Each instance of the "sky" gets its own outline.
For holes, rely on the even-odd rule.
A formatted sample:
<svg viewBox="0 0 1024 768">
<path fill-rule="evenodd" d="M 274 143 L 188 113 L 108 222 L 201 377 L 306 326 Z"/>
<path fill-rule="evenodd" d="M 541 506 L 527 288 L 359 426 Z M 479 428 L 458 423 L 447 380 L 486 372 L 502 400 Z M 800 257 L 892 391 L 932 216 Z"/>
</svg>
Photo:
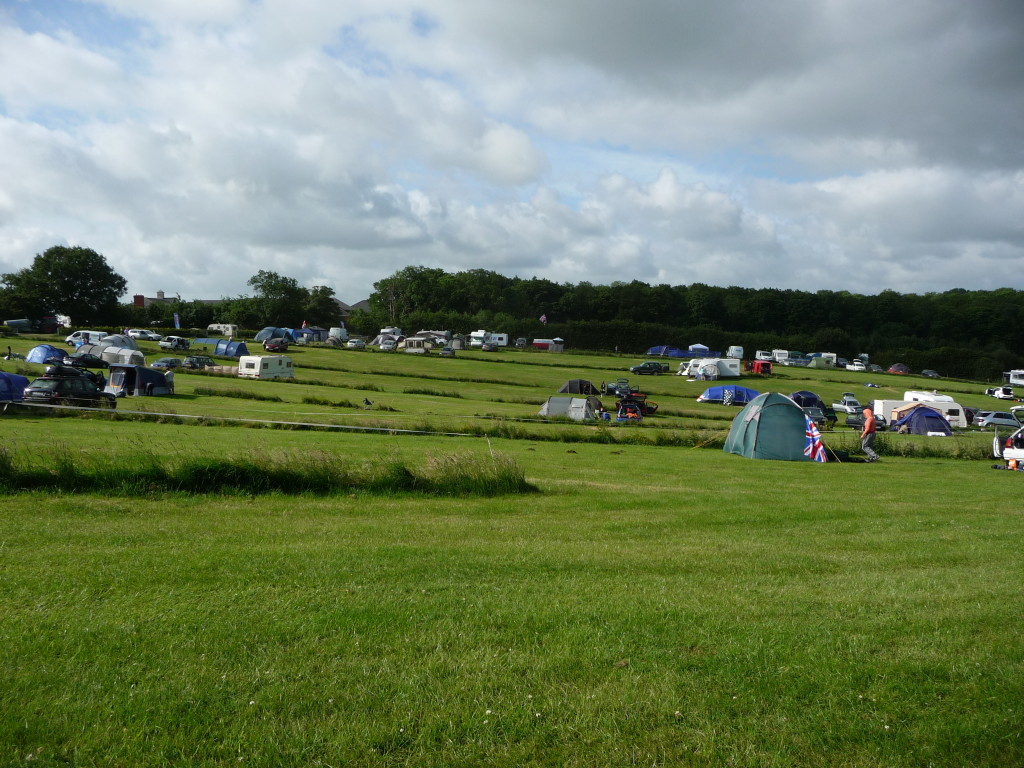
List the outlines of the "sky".
<svg viewBox="0 0 1024 768">
<path fill-rule="evenodd" d="M 909 293 L 1024 286 L 1024 4 L 1017 0 L 516 0 L 0 0 L 0 273 L 18 271 L 53 244 L 96 249 L 128 282 L 128 293 L 207 299 L 250 294 L 246 281 L 262 269 L 294 278 L 303 286 L 328 285 L 347 304 L 369 297 L 375 282 L 413 264 L 456 272 L 477 269 L 565 283 L 630 282 Z"/>
</svg>

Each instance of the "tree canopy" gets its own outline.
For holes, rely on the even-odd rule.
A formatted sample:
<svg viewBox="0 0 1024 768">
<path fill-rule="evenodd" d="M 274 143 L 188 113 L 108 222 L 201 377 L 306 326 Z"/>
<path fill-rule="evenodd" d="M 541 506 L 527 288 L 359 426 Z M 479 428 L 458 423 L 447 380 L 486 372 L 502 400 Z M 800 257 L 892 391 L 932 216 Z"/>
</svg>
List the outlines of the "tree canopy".
<svg viewBox="0 0 1024 768">
<path fill-rule="evenodd" d="M 5 314 L 35 318 L 51 314 L 64 314 L 70 316 L 75 324 L 80 326 L 116 322 L 119 315 L 118 299 L 127 292 L 127 281 L 109 266 L 104 256 L 91 249 L 79 246 L 53 246 L 34 258 L 32 265 L 15 273 L 3 274 L 0 278 L 0 306 L 5 307 Z"/>
</svg>

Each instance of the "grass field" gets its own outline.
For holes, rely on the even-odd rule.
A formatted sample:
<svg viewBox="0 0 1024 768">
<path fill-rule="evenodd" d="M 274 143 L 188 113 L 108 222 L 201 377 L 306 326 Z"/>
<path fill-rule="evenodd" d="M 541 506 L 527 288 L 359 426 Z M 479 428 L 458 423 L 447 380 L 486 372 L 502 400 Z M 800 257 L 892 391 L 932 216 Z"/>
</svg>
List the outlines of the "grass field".
<svg viewBox="0 0 1024 768">
<path fill-rule="evenodd" d="M 458 477 L 460 469 L 511 461 L 538 492 L 445 495 L 434 489 L 395 492 L 372 484 L 329 493 L 186 493 L 153 488 L 130 493 L 17 491 L 3 497 L 0 531 L 0 765 L 721 766 L 1015 766 L 1024 763 L 1024 644 L 1021 631 L 1024 516 L 1014 502 L 1021 473 L 992 471 L 990 461 L 889 454 L 878 465 L 751 462 L 710 447 L 658 445 L 638 439 L 650 434 L 722 432 L 736 411 L 693 402 L 705 385 L 659 376 L 648 387 L 667 413 L 638 429 L 608 428 L 609 442 L 564 441 L 559 434 L 594 428 L 533 422 L 540 402 L 567 378 L 613 379 L 632 359 L 546 355 L 410 360 L 406 356 L 308 349 L 294 355 L 302 383 L 249 382 L 179 374 L 175 398 L 138 399 L 151 412 L 366 426 L 392 431 L 257 429 L 207 419 L 199 427 L 170 418 L 126 419 L 122 401 L 117 420 L 36 414 L 0 417 L 3 451 L 16 466 L 61 474 L 69 467 L 130 468 L 202 458 L 278 462 L 295 469 L 328 462 L 365 469 L 398 465 L 425 476 Z M 774 391 L 861 392 L 866 375 L 786 371 L 770 384 Z M 469 436 L 468 425 L 512 423 L 524 431 L 510 437 Z M 276 395 L 280 402 L 193 393 L 197 387 Z M 979 384 L 959 383 L 967 405 L 984 403 Z M 958 443 L 982 447 L 991 436 L 966 435 Z M 353 403 L 344 407 L 304 403 L 302 398 Z M 846 429 L 825 440 L 854 444 Z M 410 394 L 408 388 L 461 395 Z"/>
</svg>

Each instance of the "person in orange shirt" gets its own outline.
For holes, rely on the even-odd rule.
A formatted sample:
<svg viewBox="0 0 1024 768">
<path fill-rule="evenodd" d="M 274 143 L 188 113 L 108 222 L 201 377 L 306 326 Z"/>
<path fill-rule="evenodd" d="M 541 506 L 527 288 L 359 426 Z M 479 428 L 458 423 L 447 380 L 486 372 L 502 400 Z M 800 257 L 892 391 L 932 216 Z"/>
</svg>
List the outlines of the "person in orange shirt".
<svg viewBox="0 0 1024 768">
<path fill-rule="evenodd" d="M 870 407 L 863 408 L 863 426 L 861 434 L 861 443 L 863 452 L 867 455 L 867 462 L 874 462 L 878 460 L 878 455 L 873 448 L 875 440 L 876 430 L 876 420 L 873 411 Z"/>
</svg>

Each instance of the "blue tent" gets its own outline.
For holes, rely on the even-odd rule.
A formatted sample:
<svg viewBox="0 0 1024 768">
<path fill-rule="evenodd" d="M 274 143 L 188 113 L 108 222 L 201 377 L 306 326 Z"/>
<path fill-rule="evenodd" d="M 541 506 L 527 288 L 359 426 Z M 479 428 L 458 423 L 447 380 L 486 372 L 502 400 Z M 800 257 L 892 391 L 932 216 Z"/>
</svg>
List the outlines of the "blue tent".
<svg viewBox="0 0 1024 768">
<path fill-rule="evenodd" d="M 679 358 L 691 356 L 682 350 L 673 346 L 662 345 L 649 348 L 646 353 L 647 356 L 658 356 Z"/>
<path fill-rule="evenodd" d="M 26 356 L 26 362 L 43 364 L 55 362 L 59 364 L 63 362 L 66 352 L 58 348 L 48 344 L 41 344 L 31 349 Z"/>
<path fill-rule="evenodd" d="M 761 393 L 738 385 L 722 385 L 708 388 L 702 395 L 697 398 L 697 402 L 721 402 L 724 404 L 729 404 L 742 405 L 750 402 Z"/>
<path fill-rule="evenodd" d="M 921 405 L 912 409 L 901 418 L 890 426 L 890 431 L 897 431 L 911 434 L 952 436 L 952 428 L 948 421 L 937 411 L 924 405 Z"/>
<path fill-rule="evenodd" d="M 10 402 L 11 401 L 23 401 L 23 390 L 28 386 L 29 380 L 24 376 L 17 374 L 4 372 L 0 371 L 0 401 Z"/>
<path fill-rule="evenodd" d="M 249 354 L 245 341 L 234 341 L 230 339 L 200 338 L 192 340 L 191 347 L 192 350 L 196 350 L 202 347 L 209 347 L 208 353 L 213 355 L 236 358 Z"/>
<path fill-rule="evenodd" d="M 789 395 L 790 399 L 797 403 L 801 408 L 814 407 L 820 408 L 827 412 L 828 408 L 818 395 L 809 391 L 797 391 Z"/>
</svg>

